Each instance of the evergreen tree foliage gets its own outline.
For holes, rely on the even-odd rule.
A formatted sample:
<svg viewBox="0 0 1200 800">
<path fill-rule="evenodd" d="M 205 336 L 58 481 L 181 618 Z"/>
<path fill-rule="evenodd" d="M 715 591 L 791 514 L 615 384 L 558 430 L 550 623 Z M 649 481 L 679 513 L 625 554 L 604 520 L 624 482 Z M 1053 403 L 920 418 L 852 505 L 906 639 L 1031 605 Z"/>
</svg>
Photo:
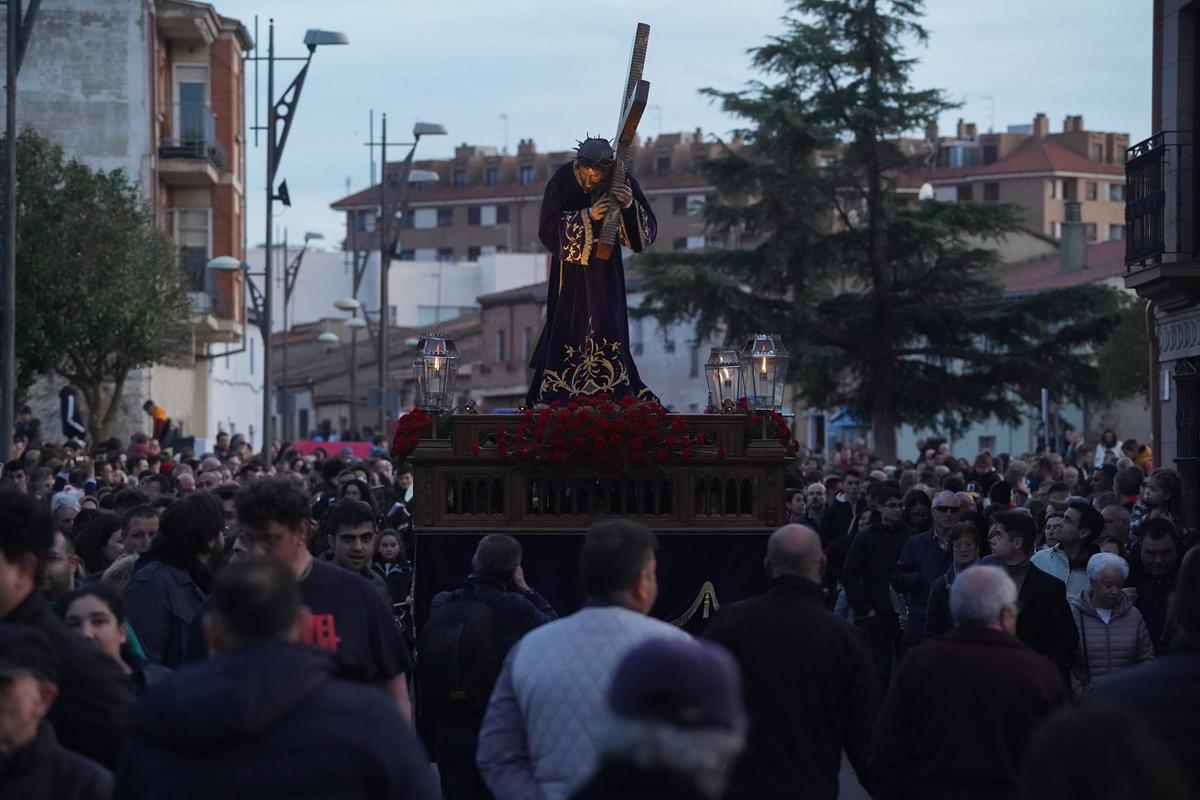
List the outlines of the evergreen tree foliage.
<svg viewBox="0 0 1200 800">
<path fill-rule="evenodd" d="M 925 43 L 920 0 L 794 0 L 781 33 L 752 51 L 752 65 L 765 76 L 742 91 L 702 90 L 745 124 L 697 169 L 718 191 L 704 209 L 706 225 L 724 248 L 643 256 L 638 262 L 647 295 L 641 310 L 663 321 L 695 318 L 701 338 L 722 330 L 733 343 L 758 330 L 781 333 L 791 353 L 790 376 L 806 403 L 825 408 L 845 406 L 872 423 L 876 452 L 894 459 L 896 426 L 906 423 L 953 433 L 990 416 L 1015 423 L 1044 386 L 1065 402 L 1095 394 L 1099 374 L 1090 352 L 1107 338 L 1121 300 L 1117 291 L 1096 285 L 1014 298 L 1005 296 L 998 281 L 994 241 L 1018 228 L 1017 209 L 996 203 L 899 202 L 895 182 L 904 171 L 916 169 L 924 153 L 907 153 L 900 141 L 955 106 L 941 90 L 916 90 L 909 79 L 914 63 L 904 48 Z"/>
</svg>

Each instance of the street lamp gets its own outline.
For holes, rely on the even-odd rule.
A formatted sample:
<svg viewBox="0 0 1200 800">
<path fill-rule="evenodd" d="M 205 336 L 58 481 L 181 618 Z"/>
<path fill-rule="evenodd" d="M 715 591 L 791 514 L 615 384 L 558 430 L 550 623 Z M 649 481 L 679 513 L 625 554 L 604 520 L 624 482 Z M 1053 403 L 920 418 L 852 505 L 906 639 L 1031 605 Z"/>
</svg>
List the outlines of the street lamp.
<svg viewBox="0 0 1200 800">
<path fill-rule="evenodd" d="M 358 435 L 357 403 L 357 338 L 359 331 L 367 328 L 368 324 L 365 319 L 357 316 L 357 312 L 362 308 L 362 303 L 352 296 L 335 301 L 333 305 L 337 309 L 344 312 L 349 312 L 355 315 L 343 323 L 344 327 L 351 331 L 351 365 L 349 379 L 350 409 L 350 428 L 353 435 Z"/>
<path fill-rule="evenodd" d="M 270 372 L 271 351 L 270 338 L 273 297 L 272 265 L 273 249 L 273 202 L 283 197 L 276 193 L 275 185 L 278 168 L 295 115 L 295 111 L 312 58 L 318 45 L 348 45 L 348 37 L 342 33 L 317 29 L 308 30 L 303 39 L 308 51 L 307 58 L 286 60 L 304 60 L 304 65 L 277 101 L 275 97 L 274 72 L 276 59 L 274 44 L 274 22 L 271 18 L 269 25 L 267 63 L 267 121 L 266 222 L 263 312 L 264 347 L 263 368 L 264 379 L 263 402 L 263 459 L 269 459 L 272 436 L 272 388 Z M 256 55 L 254 61 L 262 59 Z"/>
<path fill-rule="evenodd" d="M 390 314 L 388 284 L 388 271 L 394 243 L 389 236 L 390 224 L 394 214 L 389 200 L 386 153 L 387 149 L 387 117 L 382 114 L 381 143 L 380 222 L 379 229 L 380 277 L 379 339 L 378 385 L 379 395 L 379 432 L 387 429 L 387 379 L 390 356 L 390 344 L 388 332 L 390 324 Z M 402 164 L 400 184 L 403 192 L 396 214 L 404 216 L 409 196 L 408 188 L 414 154 L 422 136 L 445 135 L 447 130 L 440 123 L 416 122 L 412 130 L 413 140 L 407 155 Z"/>
<path fill-rule="evenodd" d="M 305 232 L 303 245 L 293 261 L 288 263 L 288 251 L 287 230 L 285 227 L 283 244 L 284 282 L 282 361 L 281 385 L 282 391 L 282 436 L 285 441 L 291 441 L 291 428 L 292 408 L 290 400 L 288 357 L 290 327 L 289 318 L 290 302 L 301 265 L 310 241 L 324 239 L 323 234 L 316 232 Z"/>
</svg>

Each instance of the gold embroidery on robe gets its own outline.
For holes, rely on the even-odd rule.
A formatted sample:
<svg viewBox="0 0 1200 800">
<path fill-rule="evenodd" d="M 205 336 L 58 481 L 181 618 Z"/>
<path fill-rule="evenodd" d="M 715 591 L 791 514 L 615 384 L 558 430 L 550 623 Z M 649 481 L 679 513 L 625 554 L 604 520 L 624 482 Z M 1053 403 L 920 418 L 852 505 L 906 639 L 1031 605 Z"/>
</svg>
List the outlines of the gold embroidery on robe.
<svg viewBox="0 0 1200 800">
<path fill-rule="evenodd" d="M 651 235 L 649 217 L 645 207 L 640 203 L 635 203 L 637 210 L 637 216 L 640 239 L 640 247 L 644 249 L 649 246 Z"/>
<path fill-rule="evenodd" d="M 564 254 L 563 261 L 577 263 L 587 267 L 593 245 L 593 234 L 591 222 L 586 209 L 582 211 L 564 212 L 562 216 L 564 243 L 563 250 Z"/>
<path fill-rule="evenodd" d="M 601 338 L 598 344 L 590 330 L 580 347 L 564 345 L 565 362 L 561 370 L 546 370 L 539 388 L 539 397 L 551 392 L 564 391 L 573 396 L 610 392 L 622 385 L 631 385 L 628 370 L 621 358 L 621 343 Z"/>
</svg>

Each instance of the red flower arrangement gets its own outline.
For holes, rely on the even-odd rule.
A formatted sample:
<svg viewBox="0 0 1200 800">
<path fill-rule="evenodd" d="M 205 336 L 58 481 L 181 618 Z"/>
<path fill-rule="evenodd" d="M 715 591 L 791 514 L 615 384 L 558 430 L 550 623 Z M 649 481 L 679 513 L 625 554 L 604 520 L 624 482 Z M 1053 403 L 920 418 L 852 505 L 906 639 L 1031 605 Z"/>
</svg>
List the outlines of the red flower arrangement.
<svg viewBox="0 0 1200 800">
<path fill-rule="evenodd" d="M 422 438 L 431 438 L 433 434 L 434 419 L 426 412 L 420 409 L 415 409 L 400 417 L 396 425 L 391 451 L 391 455 L 396 458 L 405 458 L 419 445 Z"/>
<path fill-rule="evenodd" d="M 617 469 L 626 466 L 664 465 L 673 459 L 690 461 L 693 446 L 704 444 L 704 435 L 685 432 L 682 418 L 670 416 L 659 403 L 627 397 L 615 401 L 607 394 L 568 402 L 565 406 L 555 402 L 546 408 L 524 411 L 517 426 L 499 430 L 495 441 L 500 457 L 518 462 L 543 465 L 564 465 L 572 463 L 590 463 L 600 468 Z"/>
</svg>

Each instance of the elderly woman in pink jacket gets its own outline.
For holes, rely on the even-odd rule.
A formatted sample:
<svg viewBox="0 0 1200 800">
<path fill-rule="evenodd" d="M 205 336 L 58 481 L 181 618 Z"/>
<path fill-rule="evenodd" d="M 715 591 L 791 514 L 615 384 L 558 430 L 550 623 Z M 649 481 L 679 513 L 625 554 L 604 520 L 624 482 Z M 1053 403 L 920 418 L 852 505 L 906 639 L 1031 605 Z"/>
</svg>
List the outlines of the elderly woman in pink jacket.
<svg viewBox="0 0 1200 800">
<path fill-rule="evenodd" d="M 1080 638 L 1071 668 L 1072 690 L 1077 701 L 1087 695 L 1096 683 L 1115 672 L 1154 659 L 1153 641 L 1146 622 L 1121 588 L 1130 571 L 1125 559 L 1111 553 L 1101 552 L 1091 557 L 1086 567 L 1090 586 L 1070 602 Z"/>
</svg>

